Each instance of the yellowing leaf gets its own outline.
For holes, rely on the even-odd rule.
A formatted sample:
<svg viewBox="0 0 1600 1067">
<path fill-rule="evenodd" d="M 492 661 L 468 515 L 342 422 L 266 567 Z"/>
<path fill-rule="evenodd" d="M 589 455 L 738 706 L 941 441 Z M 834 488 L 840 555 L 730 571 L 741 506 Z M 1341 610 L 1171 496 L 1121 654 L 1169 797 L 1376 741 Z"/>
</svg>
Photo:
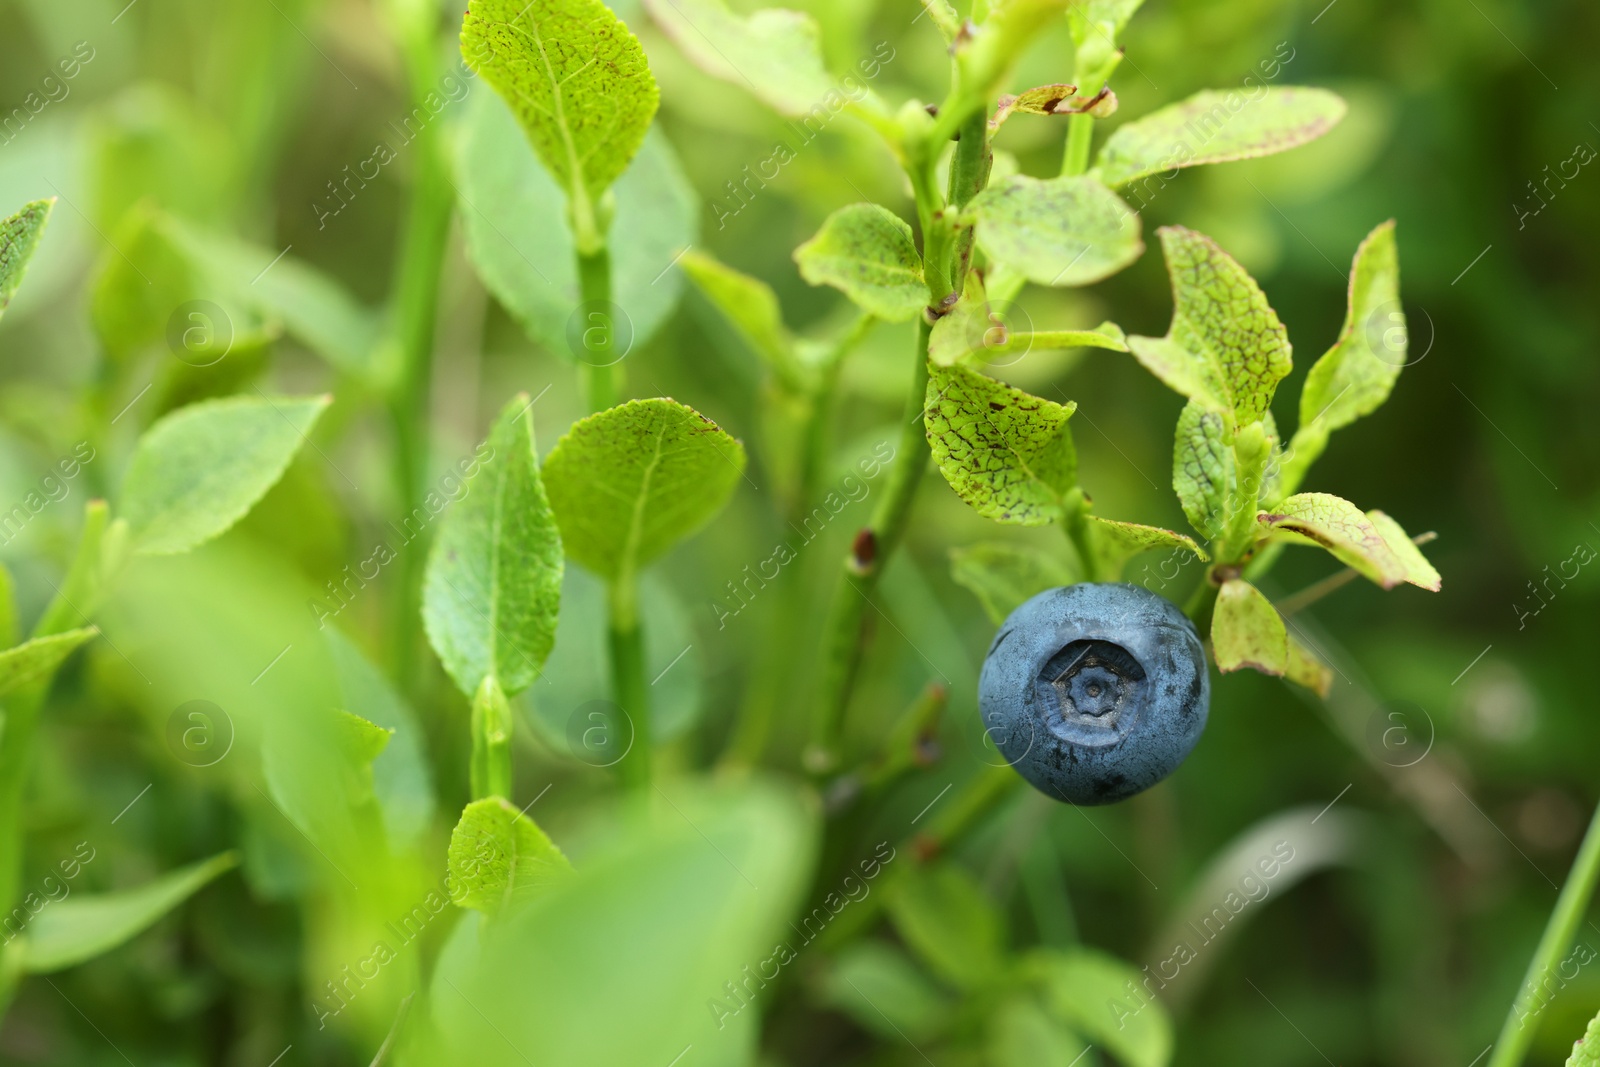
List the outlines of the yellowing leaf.
<svg viewBox="0 0 1600 1067">
<path fill-rule="evenodd" d="M 22 280 L 28 263 L 34 253 L 54 204 L 53 199 L 30 202 L 18 212 L 0 221 L 0 315 L 8 307 Z"/>
<path fill-rule="evenodd" d="M 1254 158 L 1284 151 L 1320 137 L 1340 121 L 1347 110 L 1341 97 L 1317 87 L 1261 87 L 1249 93 L 1241 90 L 1202 90 L 1187 99 L 1120 126 L 1107 140 L 1096 162 L 1100 178 L 1110 186 L 1119 186 L 1147 176 L 1196 165 Z"/>
<path fill-rule="evenodd" d="M 1382 223 L 1367 236 L 1356 251 L 1350 277 L 1347 313 L 1337 341 L 1310 369 L 1301 392 L 1298 435 L 1315 435 L 1320 439 L 1372 412 L 1387 399 L 1407 357 L 1406 325 L 1399 301 L 1399 270 L 1394 221 Z"/>
<path fill-rule="evenodd" d="M 1033 283 L 1049 286 L 1083 286 L 1102 279 L 1130 265 L 1143 252 L 1139 217 L 1116 194 L 1091 177 L 1067 176 L 1044 180 L 1016 175 L 995 183 L 973 200 L 970 208 L 977 220 L 976 242 L 988 257 L 1017 270 Z"/>
<path fill-rule="evenodd" d="M 543 163 L 569 195 L 580 246 L 597 237 L 600 227 L 595 214 L 598 200 L 626 168 L 643 139 L 658 106 L 659 94 L 640 42 L 601 0 L 471 0 L 461 31 L 461 51 L 468 64 L 509 103 Z"/>
<path fill-rule="evenodd" d="M 1334 671 L 1291 633 L 1288 637 L 1288 657 L 1285 677 L 1290 681 L 1316 692 L 1320 696 L 1326 698 L 1331 689 Z"/>
<path fill-rule="evenodd" d="M 572 873 L 571 864 L 538 825 L 503 798 L 491 797 L 468 803 L 452 833 L 448 851 L 451 897 L 456 904 L 495 915 L 507 906 L 523 900 Z"/>
<path fill-rule="evenodd" d="M 766 7 L 745 18 L 732 13 L 721 0 L 645 0 L 645 7 L 674 43 L 704 72 L 745 89 L 783 115 L 802 116 L 822 104 L 834 110 L 835 98 L 845 96 L 824 68 L 819 28 L 810 14 Z"/>
<path fill-rule="evenodd" d="M 1006 524 L 1043 525 L 1063 516 L 1063 497 L 1076 481 L 1076 456 L 1067 423 L 1077 405 L 1061 405 L 1032 395 L 961 366 L 930 368 L 925 417 L 926 432 L 934 461 L 955 492 L 983 516 Z"/>
<path fill-rule="evenodd" d="M 1324 493 L 1302 493 L 1286 498 L 1270 512 L 1260 512 L 1258 521 L 1275 533 L 1322 546 L 1347 565 L 1387 589 L 1406 581 L 1435 592 L 1439 587 L 1439 576 L 1415 548 L 1397 550 L 1389 544 L 1392 537 L 1410 542 L 1396 523 L 1381 513 L 1376 521 L 1342 498 Z"/>
<path fill-rule="evenodd" d="M 1441 577 L 1437 571 L 1428 561 L 1414 541 L 1398 523 L 1384 512 L 1375 509 L 1367 512 L 1367 517 L 1404 568 L 1404 581 L 1431 591 L 1438 591 L 1441 585 Z"/>
<path fill-rule="evenodd" d="M 1229 672 L 1249 667 L 1267 674 L 1282 676 L 1288 669 L 1290 659 L 1289 640 L 1284 620 L 1263 594 L 1247 581 L 1232 579 L 1224 583 L 1219 591 L 1214 609 L 1211 636 L 1214 657 L 1220 671 Z"/>
<path fill-rule="evenodd" d="M 906 321 L 922 311 L 930 298 L 910 226 L 886 208 L 875 204 L 852 204 L 833 212 L 813 238 L 799 246 L 792 255 L 804 279 L 812 285 L 827 284 L 839 289 L 864 310 L 889 321 Z"/>
<path fill-rule="evenodd" d="M 1163 227 L 1160 234 L 1174 293 L 1174 315 L 1167 335 L 1163 338 L 1129 337 L 1129 344 L 1136 358 L 1170 388 L 1213 409 L 1233 412 L 1240 426 L 1263 419 L 1279 381 L 1291 370 L 1291 350 L 1286 331 L 1255 281 L 1208 236 L 1180 227 Z"/>
<path fill-rule="evenodd" d="M 501 412 L 488 434 L 489 455 L 466 480 L 464 495 L 449 508 L 429 555 L 423 591 L 423 617 L 430 642 L 457 686 L 470 698 L 489 676 L 510 696 L 534 683 L 554 644 L 563 566 L 562 543 L 535 457 L 531 401 L 520 393 Z"/>
<path fill-rule="evenodd" d="M 544 481 L 569 557 L 607 580 L 626 579 L 709 521 L 723 507 L 741 478 L 746 459 L 743 446 L 706 417 L 672 399 L 635 400 L 577 421 L 550 453 L 544 464 Z"/>
</svg>

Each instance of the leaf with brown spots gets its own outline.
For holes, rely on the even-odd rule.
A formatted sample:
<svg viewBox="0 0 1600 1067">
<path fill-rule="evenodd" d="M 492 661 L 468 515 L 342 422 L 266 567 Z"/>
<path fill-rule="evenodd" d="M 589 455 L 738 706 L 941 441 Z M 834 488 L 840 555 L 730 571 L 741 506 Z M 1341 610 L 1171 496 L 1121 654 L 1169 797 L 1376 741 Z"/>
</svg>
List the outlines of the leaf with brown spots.
<svg viewBox="0 0 1600 1067">
<path fill-rule="evenodd" d="M 934 460 L 954 491 L 981 515 L 1009 525 L 1043 525 L 1062 517 L 1064 496 L 1076 483 L 1076 454 L 1067 424 L 1077 404 L 1060 405 L 1024 392 L 957 364 L 949 367 L 931 366 L 925 412 L 925 428 Z"/>
<path fill-rule="evenodd" d="M 1260 512 L 1257 520 L 1277 538 L 1319 545 L 1364 576 L 1387 589 L 1405 582 L 1436 592 L 1440 586 L 1440 577 L 1396 522 L 1380 511 L 1363 514 L 1355 505 L 1339 497 L 1321 493 L 1304 493 L 1291 496 L 1279 503 L 1272 512 Z"/>
<path fill-rule="evenodd" d="M 1170 388 L 1217 411 L 1232 411 L 1239 426 L 1263 419 L 1278 383 L 1291 369 L 1291 349 L 1286 331 L 1257 284 L 1238 263 L 1207 236 L 1181 227 L 1162 227 L 1160 234 L 1174 293 L 1174 316 L 1165 338 L 1129 337 L 1129 344 L 1136 358 Z"/>
</svg>

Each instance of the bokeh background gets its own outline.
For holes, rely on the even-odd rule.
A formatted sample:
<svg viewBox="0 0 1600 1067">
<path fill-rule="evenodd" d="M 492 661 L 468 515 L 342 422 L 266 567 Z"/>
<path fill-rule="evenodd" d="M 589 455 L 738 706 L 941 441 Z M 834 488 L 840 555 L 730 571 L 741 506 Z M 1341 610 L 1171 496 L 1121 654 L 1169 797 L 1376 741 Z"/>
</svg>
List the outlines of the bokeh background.
<svg viewBox="0 0 1600 1067">
<path fill-rule="evenodd" d="M 1337 336 L 1351 252 L 1375 223 L 1397 219 L 1411 362 L 1382 410 L 1337 437 L 1307 483 L 1431 532 L 1442 593 L 1349 584 L 1298 616 L 1340 670 L 1327 705 L 1253 674 L 1216 681 L 1209 731 L 1180 774 L 1130 803 L 1083 813 L 1016 793 L 961 846 L 958 857 L 1010 914 L 1014 944 L 1087 942 L 1141 965 L 1165 958 L 1212 861 L 1243 834 L 1271 841 L 1273 817 L 1301 819 L 1304 862 L 1243 916 L 1173 994 L 1179 1063 L 1470 1065 L 1496 1033 L 1599 793 L 1594 672 L 1600 569 L 1552 581 L 1579 546 L 1599 548 L 1600 165 L 1600 10 L 1586 3 L 1491 0 L 1149 0 L 1126 31 L 1127 59 L 1113 83 L 1128 116 L 1207 87 L 1234 87 L 1270 56 L 1285 62 L 1276 83 L 1326 85 L 1350 101 L 1349 117 L 1324 140 L 1279 158 L 1186 171 L 1147 206 L 1144 229 L 1177 222 L 1211 233 L 1257 276 L 1289 329 L 1299 366 L 1277 403 L 1285 426 L 1305 368 Z M 0 208 L 60 196 L 45 247 L 0 331 L 0 496 L 20 498 L 83 439 L 99 450 L 68 493 L 4 546 L 26 615 L 47 600 L 88 495 L 112 493 L 133 432 L 183 395 L 183 382 L 108 429 L 148 364 L 108 353 L 87 309 L 132 212 L 159 210 L 315 264 L 375 310 L 389 291 L 414 160 L 404 150 L 332 218 L 328 184 L 371 155 L 408 110 L 401 54 L 377 5 L 355 0 L 5 0 L 0 23 Z M 750 481 L 721 519 L 652 572 L 655 664 L 690 646 L 669 701 L 684 727 L 669 757 L 687 769 L 712 759 L 751 700 L 780 703 L 771 763 L 795 768 L 813 640 L 838 560 L 869 499 L 786 570 L 809 624 L 778 617 L 795 602 L 764 596 L 719 626 L 727 584 L 787 535 L 768 491 L 785 459 L 764 446 L 762 368 L 666 258 L 661 285 L 684 291 L 664 327 L 627 357 L 630 394 L 677 396 L 752 445 Z M 290 878 L 275 886 L 260 860 L 114 955 L 25 989 L 0 1030 L 0 1062 L 262 1063 L 290 1040 L 287 1063 L 357 1063 L 356 1044 L 318 1031 L 306 1006 L 308 924 Z M 796 332 L 821 334 L 850 318 L 839 294 L 803 284 L 789 256 L 832 209 L 866 197 L 912 214 L 901 174 L 869 131 L 841 115 L 771 180 L 731 192 L 789 131 L 746 94 L 694 71 L 631 1 L 613 5 L 643 37 L 663 92 L 661 123 L 699 205 L 697 246 L 773 285 Z M 68 853 L 89 825 L 104 846 L 86 876 L 114 884 L 238 842 L 246 822 L 228 795 L 189 778 L 161 741 L 167 707 L 140 694 L 121 658 L 103 647 L 73 674 L 34 781 L 31 831 Z M 875 819 L 900 827 L 945 785 L 972 774 L 984 754 L 974 708 L 975 674 L 993 626 L 949 573 L 950 548 L 1010 536 L 1052 546 L 1054 533 L 989 528 L 930 474 L 903 555 L 885 577 L 875 643 L 850 729 L 864 748 L 929 680 L 951 687 L 940 762 L 904 781 Z M 471 270 L 458 218 L 449 237 L 430 400 L 439 470 L 471 451 L 489 417 L 515 389 L 538 393 L 541 452 L 582 410 L 569 355 L 532 344 Z M 1106 516 L 1184 528 L 1170 485 L 1171 429 L 1182 402 L 1121 355 L 1031 355 L 1001 373 L 1040 395 L 1074 398 L 1084 483 Z M 307 455 L 232 539 L 261 548 L 313 588 L 358 558 L 395 505 L 387 479 L 388 428 L 361 398 L 340 390 L 323 461 Z M 844 69 L 888 46 L 873 89 L 891 101 L 942 94 L 945 64 L 939 34 L 903 0 L 816 0 L 830 62 Z M 766 1054 L 773 1064 L 921 1062 L 827 1006 L 809 971 L 769 1009 Z M 879 327 L 846 367 L 838 472 L 898 433 L 909 333 Z M 1162 261 L 1151 250 L 1124 274 L 1086 291 L 1028 293 L 1022 306 L 1037 326 L 1085 327 L 1110 317 L 1130 332 L 1162 334 L 1171 308 Z M 432 666 L 411 688 L 443 810 L 466 795 L 460 704 Z M 611 783 L 525 731 L 525 783 L 555 783 L 539 817 L 554 836 Z M 1540 1014 L 1533 1063 L 1558 1064 L 1600 1002 L 1600 965 L 1580 967 Z M 304 393 L 338 381 L 306 348 L 287 338 L 264 348 L 234 381 Z M 1065 127 L 1022 115 L 998 139 L 1028 173 L 1054 173 Z M 1071 44 L 1063 25 L 1026 55 L 1017 86 L 1070 79 Z M 1266 588 L 1287 596 L 1332 573 L 1324 554 L 1291 550 Z M 1148 556 L 1129 575 L 1182 601 L 1199 570 L 1164 577 Z M 598 684 L 577 665 L 551 702 L 557 722 Z M 459 118 L 489 90 L 473 82 L 440 118 L 451 160 Z M 383 592 L 356 602 L 348 622 L 376 627 L 395 601 Z M 774 663 L 762 643 L 776 625 L 793 632 L 789 662 Z M 146 782 L 156 783 L 142 810 L 113 827 L 108 820 Z M 594 612 L 593 589 L 569 591 L 569 613 Z M 1586 921 L 1578 940 L 1600 949 L 1600 926 Z M 441 49 L 460 12 L 440 12 Z M 135 624 L 109 636 L 136 647 Z M 48 106 L 13 112 L 33 92 Z"/>
</svg>

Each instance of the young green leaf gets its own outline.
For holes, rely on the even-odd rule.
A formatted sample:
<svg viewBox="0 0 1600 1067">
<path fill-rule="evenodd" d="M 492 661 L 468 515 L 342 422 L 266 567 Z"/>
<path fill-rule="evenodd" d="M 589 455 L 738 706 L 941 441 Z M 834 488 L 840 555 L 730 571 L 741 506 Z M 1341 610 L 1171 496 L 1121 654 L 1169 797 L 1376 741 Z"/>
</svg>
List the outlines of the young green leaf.
<svg viewBox="0 0 1600 1067">
<path fill-rule="evenodd" d="M 996 97 L 1019 56 L 1070 6 L 1070 0 L 996 0 L 988 6 L 988 16 L 976 30 L 959 34 L 952 47 L 960 72 L 958 83 L 968 93 L 985 102 Z"/>
<path fill-rule="evenodd" d="M 1376 226 L 1356 250 L 1350 276 L 1347 313 L 1337 341 L 1310 369 L 1301 393 L 1298 437 L 1325 440 L 1327 434 L 1369 414 L 1386 401 L 1407 358 L 1405 320 L 1399 302 L 1399 270 L 1394 220 Z"/>
<path fill-rule="evenodd" d="M 1211 631 L 1213 652 L 1219 671 L 1228 672 L 1249 667 L 1267 674 L 1280 676 L 1286 673 L 1289 663 L 1289 639 L 1284 620 L 1266 597 L 1250 583 L 1241 579 L 1233 579 L 1223 583 L 1216 600 Z"/>
<path fill-rule="evenodd" d="M 538 825 L 502 797 L 490 797 L 469 803 L 452 833 L 448 851 L 451 896 L 456 904 L 496 916 L 502 909 L 528 897 L 572 872 L 571 864 Z"/>
<path fill-rule="evenodd" d="M 887 905 L 889 915 L 902 939 L 937 976 L 961 989 L 973 989 L 997 978 L 1003 966 L 1005 932 L 1003 919 L 998 909 L 966 871 L 946 863 L 916 870 L 893 886 Z"/>
<path fill-rule="evenodd" d="M 54 204 L 54 199 L 29 202 L 18 212 L 0 221 L 0 316 L 6 310 L 18 289 L 24 276 L 27 265 L 35 251 Z"/>
<path fill-rule="evenodd" d="M 73 650 L 98 634 L 98 629 L 92 626 L 34 638 L 20 645 L 0 651 L 0 697 L 6 696 L 31 683 L 49 677 Z"/>
<path fill-rule="evenodd" d="M 796 353 L 795 340 L 784 324 L 778 299 L 769 285 L 724 264 L 709 254 L 691 250 L 679 257 L 679 266 L 707 300 L 728 320 L 744 341 L 789 388 L 798 387 L 804 376 Z"/>
<path fill-rule="evenodd" d="M 1275 535 L 1324 547 L 1336 558 L 1386 589 L 1405 582 L 1437 592 L 1441 578 L 1397 524 L 1381 512 L 1364 514 L 1346 499 L 1323 493 L 1301 493 L 1284 499 L 1270 512 L 1260 512 L 1257 520 Z M 1406 547 L 1395 547 L 1402 541 Z"/>
<path fill-rule="evenodd" d="M 1144 0 L 1085 0 L 1068 8 L 1068 19 L 1074 40 L 1079 48 L 1097 39 L 1103 40 L 1108 51 L 1115 47 L 1115 43 L 1125 25 L 1142 4 Z"/>
<path fill-rule="evenodd" d="M 563 562 L 561 539 L 536 460 L 530 399 L 520 393 L 500 412 L 487 437 L 493 455 L 466 482 L 465 495 L 448 510 L 429 556 L 423 590 L 423 617 L 429 639 L 449 674 L 463 693 L 472 698 L 486 678 L 493 677 L 507 694 L 516 694 L 536 680 L 554 644 Z"/>
<path fill-rule="evenodd" d="M 47 973 L 62 970 L 103 954 L 139 934 L 219 875 L 238 865 L 237 853 L 227 852 L 167 874 L 135 888 L 92 895 L 72 895 L 41 910 L 27 929 L 21 967 L 29 973 Z"/>
<path fill-rule="evenodd" d="M 229 530 L 276 483 L 331 400 L 328 396 L 277 399 L 237 396 L 190 405 L 159 420 L 140 439 L 125 476 L 122 507 L 136 552 L 145 554 L 173 554 L 187 551 Z"/>
<path fill-rule="evenodd" d="M 1129 337 L 1134 356 L 1170 388 L 1217 411 L 1232 411 L 1240 426 L 1263 418 L 1278 383 L 1291 369 L 1291 350 L 1286 331 L 1257 284 L 1236 261 L 1205 235 L 1175 225 L 1159 230 L 1171 280 L 1175 307 L 1170 329 L 1164 338 Z"/>
<path fill-rule="evenodd" d="M 1166 1067 L 1172 1058 L 1173 1027 L 1163 1003 L 1153 997 L 1141 1003 L 1131 1003 L 1129 988 L 1141 989 L 1142 973 L 1125 962 L 1095 950 L 1079 949 L 1063 952 L 1041 950 L 1026 958 L 1024 968 L 1041 985 L 1047 1005 L 1051 1012 L 1089 1042 L 1100 1044 L 1128 1067 Z"/>
<path fill-rule="evenodd" d="M 988 1059 L 984 1062 L 995 1067 L 1040 1067 L 1047 1064 L 1068 1067 L 1082 1059 L 1087 1049 L 1085 1042 L 1059 1018 L 1046 1011 L 1032 997 L 1010 997 L 1001 1003 L 988 1022 Z"/>
<path fill-rule="evenodd" d="M 1190 400 L 1181 413 L 1176 426 L 1173 474 L 1174 488 L 1183 509 L 1192 526 L 1209 541 L 1221 537 L 1231 511 L 1237 483 L 1235 460 L 1227 417 L 1196 400 Z"/>
<path fill-rule="evenodd" d="M 949 1024 L 954 1001 L 928 978 L 901 950 L 876 939 L 845 945 L 822 983 L 822 1000 L 828 1006 L 844 1012 L 866 1030 L 886 1040 L 909 1040 L 918 1042 L 937 1036 Z"/>
<path fill-rule="evenodd" d="M 977 597 L 991 621 L 997 625 L 1026 600 L 1047 589 L 1071 584 L 1081 579 L 1062 558 L 1029 546 L 995 542 L 950 549 L 952 579 Z"/>
<path fill-rule="evenodd" d="M 1092 177 L 1066 176 L 1043 180 L 1016 174 L 992 185 L 972 201 L 970 209 L 977 221 L 976 242 L 987 256 L 1022 273 L 1030 281 L 1045 286 L 1082 286 L 1098 281 L 1130 265 L 1143 251 L 1139 216 L 1114 193 Z"/>
<path fill-rule="evenodd" d="M 847 99 L 824 68 L 819 28 L 811 14 L 767 7 L 745 17 L 733 14 L 722 0 L 645 0 L 645 6 L 670 39 L 705 73 L 743 88 L 781 114 L 798 118 L 822 107 L 832 114 L 837 99 Z"/>
<path fill-rule="evenodd" d="M 724 506 L 742 475 L 746 459 L 744 447 L 705 416 L 669 398 L 632 401 L 577 421 L 546 458 L 543 476 L 567 552 L 573 560 L 607 580 L 626 579 L 705 524 Z"/>
<path fill-rule="evenodd" d="M 574 243 L 564 193 L 537 158 L 507 104 L 493 93 L 474 93 L 466 102 L 457 156 L 456 189 L 468 253 L 487 287 L 535 343 L 561 358 L 572 357 L 577 342 L 568 335 L 580 299 Z M 609 243 L 613 303 L 624 311 L 635 348 L 655 333 L 675 307 L 683 289 L 678 271 L 664 269 L 684 248 L 696 242 L 699 201 L 664 133 L 652 126 L 634 159 L 613 187 L 616 205 L 612 229 L 628 238 Z"/>
<path fill-rule="evenodd" d="M 1304 87 L 1260 87 L 1255 96 L 1238 90 L 1203 90 L 1190 97 L 1120 126 L 1107 140 L 1096 162 L 1100 179 L 1114 187 L 1153 175 L 1197 165 L 1247 159 L 1285 151 L 1320 137 L 1340 121 L 1347 110 L 1343 100 L 1328 90 Z"/>
<path fill-rule="evenodd" d="M 382 813 L 386 837 L 391 846 L 402 850 L 415 842 L 431 822 L 435 804 L 430 768 L 424 751 L 423 738 L 415 713 L 385 677 L 337 627 L 329 626 L 322 630 L 345 709 L 391 734 L 385 747 L 371 762 L 372 789 Z"/>
<path fill-rule="evenodd" d="M 1003 523 L 1040 526 L 1063 516 L 1063 498 L 1076 482 L 1076 455 L 1067 424 L 1077 404 L 1062 405 L 1032 395 L 961 366 L 930 368 L 924 425 L 934 461 L 955 492 L 981 515 Z"/>
<path fill-rule="evenodd" d="M 1099 535 L 1095 539 L 1102 574 L 1116 576 L 1128 560 L 1144 551 L 1181 548 L 1190 552 L 1203 561 L 1208 559 L 1206 552 L 1188 536 L 1158 527 L 1106 519 L 1089 515 Z"/>
<path fill-rule="evenodd" d="M 640 42 L 601 0 L 471 0 L 461 30 L 461 52 L 469 65 L 509 103 L 542 162 L 566 192 L 572 206 L 573 228 L 580 247 L 594 247 L 604 227 L 597 216 L 599 199 L 620 176 L 638 150 L 659 104 L 659 93 Z"/>
<path fill-rule="evenodd" d="M 852 204 L 833 212 L 825 221 L 819 233 L 796 249 L 793 256 L 803 278 L 812 285 L 828 284 L 840 290 L 864 310 L 889 321 L 906 321 L 929 304 L 929 292 L 910 226 L 886 208 L 876 204 Z"/>
</svg>

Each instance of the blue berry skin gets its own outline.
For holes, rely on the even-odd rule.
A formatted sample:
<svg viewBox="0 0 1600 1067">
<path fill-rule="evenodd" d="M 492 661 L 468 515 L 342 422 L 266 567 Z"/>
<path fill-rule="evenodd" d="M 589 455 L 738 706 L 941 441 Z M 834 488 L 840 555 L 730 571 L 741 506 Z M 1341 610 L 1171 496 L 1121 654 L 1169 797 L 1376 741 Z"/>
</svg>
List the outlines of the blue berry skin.
<svg viewBox="0 0 1600 1067">
<path fill-rule="evenodd" d="M 1055 799 L 1080 806 L 1118 802 L 1152 786 L 1174 771 L 1195 746 L 1207 721 L 1210 681 L 1202 643 L 1189 619 L 1170 601 L 1141 587 L 1122 583 L 1084 583 L 1041 592 L 1017 608 L 1003 623 L 992 642 L 979 679 L 979 708 L 985 728 L 1006 760 L 1037 789 Z"/>
</svg>

